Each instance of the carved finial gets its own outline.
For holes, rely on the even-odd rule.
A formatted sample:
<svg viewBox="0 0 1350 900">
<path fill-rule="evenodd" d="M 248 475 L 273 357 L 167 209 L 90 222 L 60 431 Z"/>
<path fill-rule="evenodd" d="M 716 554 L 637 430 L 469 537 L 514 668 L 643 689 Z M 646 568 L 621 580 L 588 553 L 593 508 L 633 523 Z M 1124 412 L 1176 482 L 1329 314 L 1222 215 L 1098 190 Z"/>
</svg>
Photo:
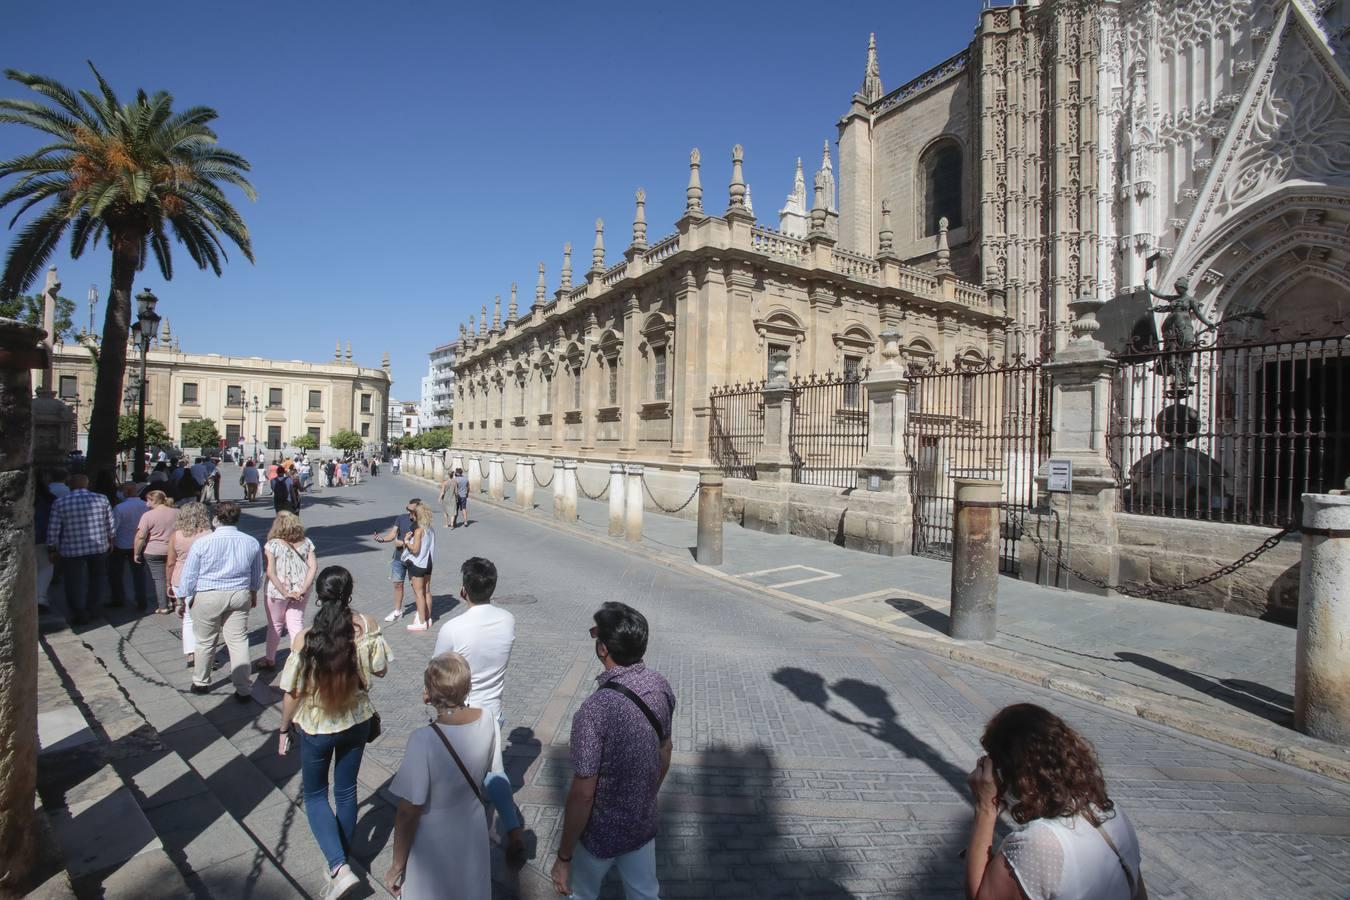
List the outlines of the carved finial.
<svg viewBox="0 0 1350 900">
<path fill-rule="evenodd" d="M 893 368 L 897 366 L 901 351 L 899 346 L 900 336 L 899 332 L 890 326 L 879 335 L 882 343 L 880 354 L 883 360 L 883 368 Z"/>
<path fill-rule="evenodd" d="M 825 178 L 823 172 L 818 172 L 814 179 L 814 200 L 810 215 L 812 232 L 824 231 L 827 217 L 827 211 L 825 207 Z"/>
<path fill-rule="evenodd" d="M 545 305 L 547 288 L 546 287 L 545 264 L 542 260 L 538 265 L 538 277 L 536 286 L 534 307 L 537 309 Z"/>
<path fill-rule="evenodd" d="M 835 183 L 830 152 L 829 140 L 824 141 L 821 167 L 819 173 L 823 179 L 826 212 L 836 212 L 835 201 Z"/>
<path fill-rule="evenodd" d="M 889 253 L 893 251 L 893 241 L 894 235 L 891 224 L 890 216 L 891 212 L 887 200 L 883 199 L 881 206 L 882 223 L 878 236 L 878 248 L 880 253 Z"/>
<path fill-rule="evenodd" d="M 940 270 L 950 270 L 950 252 L 948 242 L 949 219 L 945 216 L 939 218 L 937 242 L 937 263 Z"/>
<path fill-rule="evenodd" d="M 879 99 L 884 93 L 879 73 L 879 68 L 877 56 L 875 35 L 873 32 L 869 37 L 865 75 L 859 95 L 864 102 L 871 103 Z"/>
<path fill-rule="evenodd" d="M 690 175 L 686 195 L 687 199 L 686 206 L 686 214 L 701 215 L 703 210 L 702 197 L 703 192 L 700 179 L 701 155 L 698 148 L 694 148 L 690 155 Z"/>
<path fill-rule="evenodd" d="M 485 336 L 487 331 L 487 325 L 488 317 L 486 304 L 481 305 L 481 316 L 479 322 L 479 328 L 478 333 L 480 337 Z"/>
<path fill-rule="evenodd" d="M 501 299 L 500 295 L 495 295 L 494 300 L 492 327 L 492 331 L 500 331 L 501 327 Z"/>
<path fill-rule="evenodd" d="M 603 219 L 597 218 L 595 226 L 595 241 L 593 247 L 591 272 L 602 273 L 605 269 L 605 250 L 603 234 L 604 230 L 604 224 Z"/>
<path fill-rule="evenodd" d="M 468 318 L 468 337 L 473 338 L 477 337 L 476 320 L 474 315 L 470 314 Z"/>
<path fill-rule="evenodd" d="M 564 244 L 564 252 L 561 276 L 560 290 L 564 292 L 569 292 L 572 288 L 572 275 L 571 252 L 572 248 L 570 242 Z"/>
<path fill-rule="evenodd" d="M 830 145 L 827 139 L 823 144 L 823 154 L 822 158 L 821 171 L 826 172 L 832 172 L 832 164 L 830 150 Z"/>
<path fill-rule="evenodd" d="M 348 340 L 346 350 L 346 361 L 350 363 L 353 358 L 352 345 L 350 340 Z"/>
<path fill-rule="evenodd" d="M 804 237 L 807 231 L 807 196 L 801 158 L 797 158 L 792 191 L 787 197 L 785 206 L 779 211 L 779 230 L 787 235 L 795 237 Z"/>
<path fill-rule="evenodd" d="M 334 359 L 340 362 L 341 358 L 341 343 L 340 339 L 335 341 L 335 346 Z"/>
<path fill-rule="evenodd" d="M 645 190 L 639 187 L 635 194 L 635 218 L 633 223 L 632 242 L 633 247 L 643 248 L 647 246 L 646 238 L 647 228 L 645 214 L 646 195 Z"/>
<path fill-rule="evenodd" d="M 753 206 L 751 194 L 751 187 L 747 182 L 745 192 L 745 200 L 744 204 L 746 211 L 753 215 Z"/>
<path fill-rule="evenodd" d="M 387 370 L 391 367 L 389 352 L 385 351 L 382 356 L 381 368 Z"/>
<path fill-rule="evenodd" d="M 744 208 L 745 202 L 746 186 L 743 175 L 743 165 L 744 153 L 742 145 L 738 144 L 732 148 L 732 174 L 729 189 L 729 206 L 733 209 Z"/>
</svg>

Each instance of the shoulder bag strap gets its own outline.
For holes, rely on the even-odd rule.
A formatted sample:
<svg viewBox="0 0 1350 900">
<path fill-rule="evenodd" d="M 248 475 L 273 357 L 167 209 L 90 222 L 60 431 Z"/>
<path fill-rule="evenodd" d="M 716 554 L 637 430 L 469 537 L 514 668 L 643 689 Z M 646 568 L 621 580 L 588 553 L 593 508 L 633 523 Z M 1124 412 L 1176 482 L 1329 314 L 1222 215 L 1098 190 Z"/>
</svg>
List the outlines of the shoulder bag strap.
<svg viewBox="0 0 1350 900">
<path fill-rule="evenodd" d="M 628 697 L 643 713 L 657 734 L 659 741 L 664 742 L 665 737 L 659 721 L 653 712 L 637 693 L 623 685 L 611 680 L 602 685 L 602 689 L 614 690 Z"/>
<path fill-rule="evenodd" d="M 1115 855 L 1120 865 L 1129 889 L 1131 900 L 1138 898 L 1138 893 L 1136 880 L 1115 843 L 1099 824 L 1095 829 Z"/>
<path fill-rule="evenodd" d="M 480 803 L 484 802 L 479 786 L 474 780 L 451 743 L 434 720 L 430 724 L 433 731 L 440 739 L 452 757 Z"/>
</svg>

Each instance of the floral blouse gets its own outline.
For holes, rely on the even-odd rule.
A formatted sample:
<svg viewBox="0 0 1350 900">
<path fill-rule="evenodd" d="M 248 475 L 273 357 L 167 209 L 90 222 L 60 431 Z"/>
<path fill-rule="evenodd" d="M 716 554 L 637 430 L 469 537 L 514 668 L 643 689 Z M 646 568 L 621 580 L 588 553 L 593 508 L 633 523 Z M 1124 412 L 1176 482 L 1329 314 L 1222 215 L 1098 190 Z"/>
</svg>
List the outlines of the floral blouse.
<svg viewBox="0 0 1350 900">
<path fill-rule="evenodd" d="M 359 688 L 350 706 L 342 711 L 327 711 L 319 708 L 307 691 L 301 665 L 302 652 L 290 652 L 277 685 L 280 689 L 299 698 L 301 703 L 294 716 L 295 725 L 310 735 L 338 733 L 370 719 L 376 713 L 365 687 Z M 356 653 L 363 685 L 369 685 L 374 672 L 383 672 L 394 659 L 394 655 L 376 623 L 365 617 L 363 624 L 367 629 L 356 641 Z"/>
</svg>

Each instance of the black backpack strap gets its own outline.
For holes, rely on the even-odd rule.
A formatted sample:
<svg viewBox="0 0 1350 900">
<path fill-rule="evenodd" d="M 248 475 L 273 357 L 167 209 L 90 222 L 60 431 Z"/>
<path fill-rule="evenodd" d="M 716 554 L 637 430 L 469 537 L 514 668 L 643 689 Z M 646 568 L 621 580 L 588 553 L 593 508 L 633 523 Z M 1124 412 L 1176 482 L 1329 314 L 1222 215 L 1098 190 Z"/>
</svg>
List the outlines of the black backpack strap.
<svg viewBox="0 0 1350 900">
<path fill-rule="evenodd" d="M 628 697 L 643 713 L 657 734 L 659 742 L 664 742 L 666 737 L 656 716 L 650 708 L 637 693 L 611 679 L 601 686 L 604 689 L 614 690 Z"/>
</svg>

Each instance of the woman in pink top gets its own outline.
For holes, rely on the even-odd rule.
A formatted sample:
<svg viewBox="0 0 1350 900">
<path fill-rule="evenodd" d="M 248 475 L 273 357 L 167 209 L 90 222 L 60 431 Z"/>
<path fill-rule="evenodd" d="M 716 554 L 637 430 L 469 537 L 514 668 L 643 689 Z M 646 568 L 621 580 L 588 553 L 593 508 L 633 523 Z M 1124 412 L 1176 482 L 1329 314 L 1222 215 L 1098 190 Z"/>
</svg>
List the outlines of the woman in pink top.
<svg viewBox="0 0 1350 900">
<path fill-rule="evenodd" d="M 175 528 L 171 536 L 166 564 L 170 597 L 174 586 L 178 582 L 190 548 L 200 538 L 211 533 L 210 519 L 205 506 L 197 501 L 189 501 L 176 509 Z M 194 665 L 196 641 L 187 599 L 182 599 L 177 605 L 179 614 L 183 617 L 182 635 L 183 647 L 189 669 Z"/>
<path fill-rule="evenodd" d="M 158 490 L 151 490 L 144 496 L 150 508 L 140 518 L 133 547 L 133 559 L 137 562 L 144 562 L 153 582 L 156 593 L 156 614 L 165 614 L 172 611 L 171 602 L 168 598 L 166 579 L 167 560 L 171 538 L 175 525 L 177 511 L 170 503 L 165 492 Z"/>
</svg>

